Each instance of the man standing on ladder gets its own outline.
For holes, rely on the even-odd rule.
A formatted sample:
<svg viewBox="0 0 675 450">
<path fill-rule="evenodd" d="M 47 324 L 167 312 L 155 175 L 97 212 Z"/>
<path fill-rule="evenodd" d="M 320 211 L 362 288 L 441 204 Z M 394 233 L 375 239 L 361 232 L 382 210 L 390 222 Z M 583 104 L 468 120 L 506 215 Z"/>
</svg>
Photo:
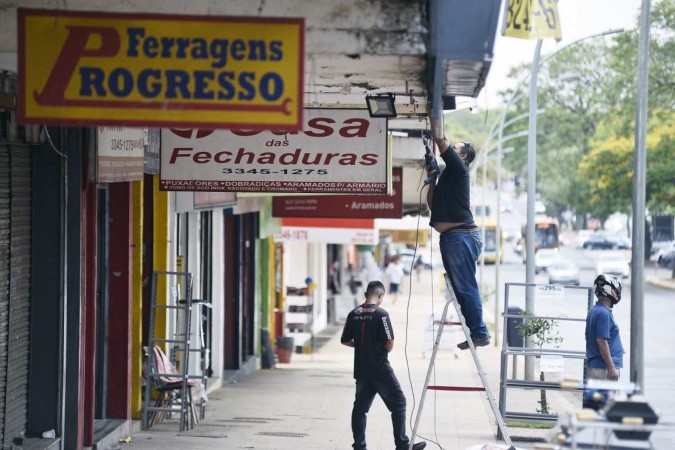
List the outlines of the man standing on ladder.
<svg viewBox="0 0 675 450">
<path fill-rule="evenodd" d="M 354 348 L 354 377 L 356 381 L 356 393 L 352 412 L 351 423 L 354 441 L 353 449 L 366 450 L 366 432 L 367 414 L 377 393 L 380 396 L 391 414 L 396 450 L 407 450 L 410 444 L 406 431 L 406 400 L 399 383 L 388 361 L 388 354 L 393 349 L 394 341 L 393 328 L 387 311 L 380 307 L 385 293 L 384 285 L 379 281 L 370 281 L 365 292 L 366 302 L 348 314 L 341 338 L 341 344 Z M 412 450 L 423 450 L 426 446 L 425 441 L 412 445 Z"/>
<path fill-rule="evenodd" d="M 482 317 L 482 304 L 476 277 L 476 263 L 482 249 L 482 243 L 479 230 L 474 222 L 470 204 L 470 176 L 468 168 L 475 157 L 475 149 L 468 143 L 462 141 L 451 146 L 441 130 L 436 130 L 440 123 L 432 120 L 432 136 L 447 167 L 440 174 L 433 154 L 428 148 L 425 157 L 429 187 L 427 194 L 427 203 L 431 211 L 430 225 L 440 234 L 440 250 L 444 267 L 451 281 L 472 339 L 474 346 L 478 347 L 490 345 L 490 336 Z M 465 350 L 469 348 L 468 341 L 458 344 L 458 349 Z"/>
</svg>

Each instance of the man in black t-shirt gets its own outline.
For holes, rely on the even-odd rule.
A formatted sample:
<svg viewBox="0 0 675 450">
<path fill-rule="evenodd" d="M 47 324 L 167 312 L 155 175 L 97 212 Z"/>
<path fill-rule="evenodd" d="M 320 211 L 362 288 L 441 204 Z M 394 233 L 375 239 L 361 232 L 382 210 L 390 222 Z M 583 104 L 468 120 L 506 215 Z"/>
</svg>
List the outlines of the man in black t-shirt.
<svg viewBox="0 0 675 450">
<path fill-rule="evenodd" d="M 470 204 L 470 179 L 468 167 L 475 157 L 475 150 L 469 143 L 461 142 L 451 145 L 445 137 L 434 128 L 439 125 L 432 120 L 432 133 L 446 167 L 441 174 L 435 173 L 434 169 L 427 165 L 428 174 L 431 180 L 427 194 L 427 202 L 431 212 L 430 224 L 440 235 L 439 244 L 444 267 L 450 279 L 471 335 L 474 346 L 487 346 L 490 342 L 490 336 L 482 317 L 482 305 L 476 276 L 476 263 L 483 246 L 479 230 L 474 222 Z M 469 348 L 468 342 L 464 341 L 457 346 L 463 350 Z"/>
<path fill-rule="evenodd" d="M 366 432 L 367 414 L 377 393 L 380 396 L 391 413 L 396 450 L 407 450 L 410 442 L 405 430 L 406 410 L 406 400 L 398 381 L 388 361 L 388 353 L 393 349 L 394 339 L 393 328 L 387 311 L 380 307 L 385 293 L 384 285 L 377 280 L 368 284 L 365 294 L 366 301 L 348 314 L 341 338 L 341 344 L 354 348 L 354 377 L 356 381 L 356 393 L 352 412 L 351 423 L 354 441 L 353 449 L 366 450 Z M 427 445 L 424 441 L 413 445 L 413 450 L 421 450 Z"/>
</svg>

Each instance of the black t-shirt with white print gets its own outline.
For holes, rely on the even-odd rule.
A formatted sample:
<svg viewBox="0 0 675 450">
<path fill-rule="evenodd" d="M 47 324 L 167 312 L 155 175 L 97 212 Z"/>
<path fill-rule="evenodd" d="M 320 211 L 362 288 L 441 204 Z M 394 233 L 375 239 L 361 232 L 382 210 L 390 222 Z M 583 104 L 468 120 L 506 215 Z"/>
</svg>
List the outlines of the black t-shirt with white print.
<svg viewBox="0 0 675 450">
<path fill-rule="evenodd" d="M 341 338 L 342 342 L 354 341 L 354 379 L 366 379 L 375 375 L 384 367 L 388 366 L 388 353 L 385 347 L 386 342 L 394 340 L 393 328 L 387 311 L 375 304 L 363 304 L 352 311 L 348 314 Z"/>
</svg>

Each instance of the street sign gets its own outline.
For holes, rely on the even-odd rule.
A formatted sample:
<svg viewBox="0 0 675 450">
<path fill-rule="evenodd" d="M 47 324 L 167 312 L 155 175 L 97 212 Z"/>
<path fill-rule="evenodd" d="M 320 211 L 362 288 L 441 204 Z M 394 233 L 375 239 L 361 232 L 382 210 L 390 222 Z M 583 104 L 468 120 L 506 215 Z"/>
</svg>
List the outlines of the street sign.
<svg viewBox="0 0 675 450">
<path fill-rule="evenodd" d="M 504 36 L 526 39 L 539 39 L 550 38 L 561 39 L 561 29 L 557 6 L 557 0 L 507 0 L 507 6 L 504 13 L 503 30 Z"/>
<path fill-rule="evenodd" d="M 304 18 L 286 18 L 191 16 L 135 13 L 131 14 L 24 9 L 18 9 L 18 22 L 20 91 L 19 96 L 19 118 L 22 123 L 81 125 L 117 125 L 167 127 L 276 129 L 297 130 L 302 127 L 303 95 Z"/>
</svg>

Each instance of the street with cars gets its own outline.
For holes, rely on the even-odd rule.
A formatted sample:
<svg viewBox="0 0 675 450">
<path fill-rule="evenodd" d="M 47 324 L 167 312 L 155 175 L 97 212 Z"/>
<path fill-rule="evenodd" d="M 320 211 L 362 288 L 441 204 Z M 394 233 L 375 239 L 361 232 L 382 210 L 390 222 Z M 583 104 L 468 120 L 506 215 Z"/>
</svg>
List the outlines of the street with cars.
<svg viewBox="0 0 675 450">
<path fill-rule="evenodd" d="M 570 286 L 590 287 L 598 273 L 607 272 L 620 276 L 623 284 L 623 296 L 621 301 L 614 309 L 614 315 L 620 328 L 623 344 L 626 351 L 621 379 L 629 380 L 631 329 L 631 282 L 630 269 L 631 251 L 628 244 L 617 248 L 586 245 L 595 233 L 584 231 L 580 233 L 569 229 L 562 232 L 562 245 L 557 252 L 552 252 L 545 258 L 555 260 L 545 268 L 541 265 L 534 279 L 537 284 L 559 283 Z M 675 377 L 675 360 L 672 356 L 671 344 L 675 339 L 675 309 L 673 305 L 675 290 L 644 283 L 644 329 L 645 393 L 649 402 L 664 421 L 675 422 L 675 387 L 672 382 Z M 584 317 L 586 301 L 581 293 L 569 287 L 564 289 L 565 296 L 560 298 L 535 299 L 535 314 L 557 316 L 561 315 Z M 521 256 L 515 252 L 516 240 L 504 243 L 504 262 L 500 266 L 500 283 L 504 290 L 504 283 L 524 283 L 526 279 L 526 267 Z M 581 321 L 578 326 L 560 324 L 564 348 L 584 350 L 584 329 Z M 659 265 L 658 259 L 669 253 L 666 245 L 665 250 L 646 261 L 644 269 L 645 279 L 667 279 L 672 270 Z M 514 223 L 524 223 L 525 198 L 514 200 L 515 211 L 502 214 L 501 222 L 515 229 Z M 675 441 L 675 435 L 666 434 L 655 436 L 655 448 L 670 448 L 664 445 Z M 483 283 L 494 283 L 495 265 L 485 265 L 482 269 Z M 524 308 L 524 292 L 513 289 L 511 299 L 517 299 L 515 305 Z M 570 277 L 569 283 L 561 278 L 559 265 L 567 266 Z M 502 290 L 499 302 L 503 302 L 504 294 Z M 487 305 L 485 310 L 490 310 L 494 305 Z M 581 366 L 574 369 L 581 373 Z M 611 233 L 601 233 L 607 237 Z"/>
</svg>

